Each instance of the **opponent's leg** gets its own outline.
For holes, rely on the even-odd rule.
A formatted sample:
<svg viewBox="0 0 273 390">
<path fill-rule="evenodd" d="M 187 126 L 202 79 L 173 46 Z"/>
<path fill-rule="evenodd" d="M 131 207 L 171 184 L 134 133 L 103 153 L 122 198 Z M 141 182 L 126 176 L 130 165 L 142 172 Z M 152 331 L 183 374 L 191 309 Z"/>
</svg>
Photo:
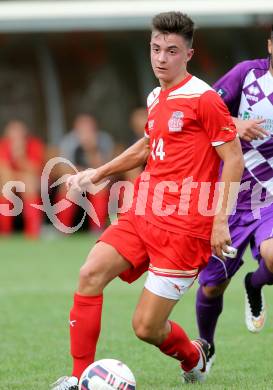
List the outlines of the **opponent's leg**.
<svg viewBox="0 0 273 390">
<path fill-rule="evenodd" d="M 264 285 L 272 285 L 273 283 L 273 239 L 271 238 L 262 242 L 260 246 L 260 252 L 262 259 L 263 257 L 265 267 L 262 266 L 261 273 L 259 274 L 255 274 L 258 276 L 258 280 L 254 281 L 254 273 L 252 279 L 253 285 L 258 282 L 261 286 Z"/>
<path fill-rule="evenodd" d="M 260 252 L 261 258 L 258 269 L 252 273 L 248 273 L 245 278 L 245 315 L 246 325 L 249 331 L 256 333 L 261 331 L 264 326 L 266 318 L 266 310 L 264 294 L 263 295 L 262 289 L 264 285 L 273 285 L 273 239 L 268 239 L 263 241 L 260 245 Z"/>
<path fill-rule="evenodd" d="M 233 244 L 238 250 L 238 257 L 235 259 L 227 259 L 224 261 L 216 256 L 212 256 L 207 266 L 202 271 L 199 276 L 199 280 L 200 286 L 196 295 L 196 311 L 197 323 L 200 337 L 209 342 L 210 346 L 207 365 L 207 371 L 208 373 L 216 357 L 215 352 L 215 345 L 214 340 L 217 323 L 223 309 L 223 295 L 225 290 L 230 282 L 232 276 L 236 273 L 243 263 L 242 256 L 248 243 L 248 236 L 242 234 L 242 228 L 239 232 L 233 230 Z"/>
<path fill-rule="evenodd" d="M 199 330 L 200 337 L 205 339 L 212 345 L 214 341 L 214 337 L 216 326 L 218 319 L 222 312 L 223 306 L 223 295 L 225 290 L 231 280 L 227 280 L 219 285 L 213 286 L 200 286 L 197 292 L 196 301 L 196 310 L 197 322 Z"/>
<path fill-rule="evenodd" d="M 214 286 L 206 286 L 200 285 L 196 297 L 196 315 L 199 332 L 200 337 L 206 340 L 210 345 L 207 362 L 206 371 L 209 372 L 214 361 L 216 357 L 214 339 L 216 327 L 218 319 L 222 312 L 223 306 L 223 294 L 230 281 L 229 279 L 224 282 L 218 285 Z"/>
</svg>

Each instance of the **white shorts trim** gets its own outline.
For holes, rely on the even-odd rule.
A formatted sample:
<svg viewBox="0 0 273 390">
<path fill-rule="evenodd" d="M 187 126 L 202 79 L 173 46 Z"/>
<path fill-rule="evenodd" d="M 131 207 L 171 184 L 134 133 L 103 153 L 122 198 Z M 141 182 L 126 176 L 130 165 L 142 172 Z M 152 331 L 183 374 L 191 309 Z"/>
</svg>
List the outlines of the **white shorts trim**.
<svg viewBox="0 0 273 390">
<path fill-rule="evenodd" d="M 179 278 L 183 278 L 194 277 L 198 276 L 198 269 L 186 270 L 180 270 L 166 269 L 155 267 L 151 264 L 149 266 L 149 271 L 150 271 L 159 276 L 163 276 L 175 278 L 175 277 Z"/>
<path fill-rule="evenodd" d="M 190 278 L 190 277 L 183 278 L 179 277 L 179 278 L 174 277 L 162 276 L 157 275 L 150 271 L 148 271 L 148 275 L 144 287 L 155 295 L 169 299 L 178 300 L 186 293 L 193 284 L 196 278 L 196 276 Z"/>
</svg>

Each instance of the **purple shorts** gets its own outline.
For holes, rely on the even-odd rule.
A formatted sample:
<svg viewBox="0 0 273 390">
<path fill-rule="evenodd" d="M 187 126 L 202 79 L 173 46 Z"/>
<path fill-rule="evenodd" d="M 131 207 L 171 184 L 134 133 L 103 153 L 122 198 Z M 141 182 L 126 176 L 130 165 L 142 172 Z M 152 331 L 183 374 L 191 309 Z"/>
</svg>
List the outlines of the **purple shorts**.
<svg viewBox="0 0 273 390">
<path fill-rule="evenodd" d="M 264 241 L 273 237 L 273 205 L 270 206 L 261 210 L 261 219 L 254 219 L 252 212 L 246 211 L 240 211 L 235 214 L 230 216 L 229 221 L 229 225 L 232 243 L 232 246 L 238 249 L 238 256 L 234 259 L 228 258 L 224 261 L 215 256 L 212 256 L 208 264 L 199 275 L 199 282 L 201 285 L 216 286 L 231 278 L 239 269 L 243 263 L 243 259 L 242 258 L 248 245 L 250 245 L 253 257 L 260 262 L 260 244 Z"/>
</svg>

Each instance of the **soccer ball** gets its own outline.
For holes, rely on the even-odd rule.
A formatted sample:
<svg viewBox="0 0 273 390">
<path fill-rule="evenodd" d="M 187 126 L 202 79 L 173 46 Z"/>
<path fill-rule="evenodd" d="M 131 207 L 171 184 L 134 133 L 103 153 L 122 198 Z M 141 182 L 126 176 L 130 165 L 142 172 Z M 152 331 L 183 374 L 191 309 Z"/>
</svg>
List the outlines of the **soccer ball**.
<svg viewBox="0 0 273 390">
<path fill-rule="evenodd" d="M 83 373 L 80 379 L 79 386 L 79 390 L 111 390 L 115 389 L 118 390 L 136 390 L 136 382 L 133 374 L 129 368 L 123 363 L 117 360 L 113 359 L 103 359 L 98 361 L 97 361 L 87 367 Z"/>
</svg>

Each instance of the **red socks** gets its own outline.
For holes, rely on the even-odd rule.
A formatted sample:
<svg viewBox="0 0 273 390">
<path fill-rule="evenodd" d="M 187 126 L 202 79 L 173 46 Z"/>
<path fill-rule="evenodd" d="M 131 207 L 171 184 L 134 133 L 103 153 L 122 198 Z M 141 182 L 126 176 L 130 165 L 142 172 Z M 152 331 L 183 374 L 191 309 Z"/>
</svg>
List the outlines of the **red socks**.
<svg viewBox="0 0 273 390">
<path fill-rule="evenodd" d="M 96 213 L 100 223 L 100 226 L 97 226 L 91 217 L 89 215 L 88 217 L 90 229 L 98 230 L 103 229 L 106 225 L 107 220 L 108 216 L 108 202 L 109 194 L 108 190 L 103 190 L 96 194 L 97 195 L 92 195 L 88 194 L 88 199 L 94 207 Z M 61 211 L 58 211 L 57 217 L 65 226 L 69 227 L 73 227 L 73 221 L 77 211 L 78 205 L 72 202 L 71 202 L 70 206 Z M 57 203 L 66 199 L 65 195 L 57 194 L 55 201 Z"/>
<path fill-rule="evenodd" d="M 74 296 L 74 304 L 70 314 L 70 333 L 71 353 L 73 360 L 73 367 L 72 376 L 79 378 L 86 367 L 94 362 L 96 347 L 101 327 L 101 318 L 103 298 L 103 295 L 95 296 L 82 296 L 76 293 Z"/>
<path fill-rule="evenodd" d="M 74 297 L 74 305 L 70 313 L 70 331 L 71 353 L 73 360 L 73 367 L 72 376 L 79 378 L 87 366 L 94 362 L 96 347 L 101 327 L 101 319 L 103 296 L 82 296 L 76 293 Z M 200 358 L 199 350 L 195 346 L 188 337 L 182 328 L 177 324 L 170 321 L 171 327 L 171 331 L 164 342 L 158 348 L 165 354 L 178 360 L 182 363 L 182 368 L 187 372 L 197 365 Z"/>
<path fill-rule="evenodd" d="M 35 239 L 39 237 L 43 218 L 43 214 L 42 211 L 32 206 L 32 204 L 36 205 L 34 204 L 40 205 L 41 203 L 40 197 L 36 196 L 37 197 L 31 197 L 24 200 L 23 210 L 24 230 L 26 237 Z"/>
<path fill-rule="evenodd" d="M 158 348 L 165 354 L 178 360 L 182 363 L 182 368 L 186 371 L 190 370 L 197 365 L 200 357 L 200 353 L 188 337 L 182 328 L 177 324 L 175 322 L 169 321 L 171 326 L 171 330 L 169 334 L 163 343 Z"/>
<path fill-rule="evenodd" d="M 89 202 L 91 202 L 94 208 L 100 223 L 100 226 L 97 225 L 90 216 L 88 216 L 89 224 L 90 228 L 94 230 L 101 230 L 105 228 L 108 216 L 108 209 L 109 191 L 104 189 L 94 195 L 90 195 L 90 194 L 87 195 Z"/>
<path fill-rule="evenodd" d="M 2 196 L 0 196 L 0 234 L 7 235 L 9 235 L 12 231 L 12 225 L 13 221 L 11 216 L 5 216 L 1 211 L 2 207 L 7 207 L 10 209 L 12 208 L 11 204 L 7 199 Z"/>
<path fill-rule="evenodd" d="M 57 209 L 57 216 L 61 222 L 62 223 L 66 226 L 68 227 L 72 227 L 73 225 L 73 220 L 77 210 L 77 206 L 75 203 L 71 202 L 70 206 L 61 211 L 58 211 Z M 57 194 L 56 197 L 55 202 L 56 204 L 62 201 L 67 201 L 66 196 L 62 194 Z"/>
<path fill-rule="evenodd" d="M 23 200 L 23 209 L 24 229 L 25 235 L 29 238 L 38 238 L 40 233 L 41 226 L 43 217 L 42 211 L 32 206 L 32 204 L 41 204 L 40 197 L 34 196 Z M 4 216 L 0 211 L 0 234 L 9 235 L 12 231 L 13 217 L 9 216 Z M 0 197 L 0 205 L 7 204 L 11 210 L 12 206 L 13 207 L 9 201 L 2 197 Z"/>
</svg>

